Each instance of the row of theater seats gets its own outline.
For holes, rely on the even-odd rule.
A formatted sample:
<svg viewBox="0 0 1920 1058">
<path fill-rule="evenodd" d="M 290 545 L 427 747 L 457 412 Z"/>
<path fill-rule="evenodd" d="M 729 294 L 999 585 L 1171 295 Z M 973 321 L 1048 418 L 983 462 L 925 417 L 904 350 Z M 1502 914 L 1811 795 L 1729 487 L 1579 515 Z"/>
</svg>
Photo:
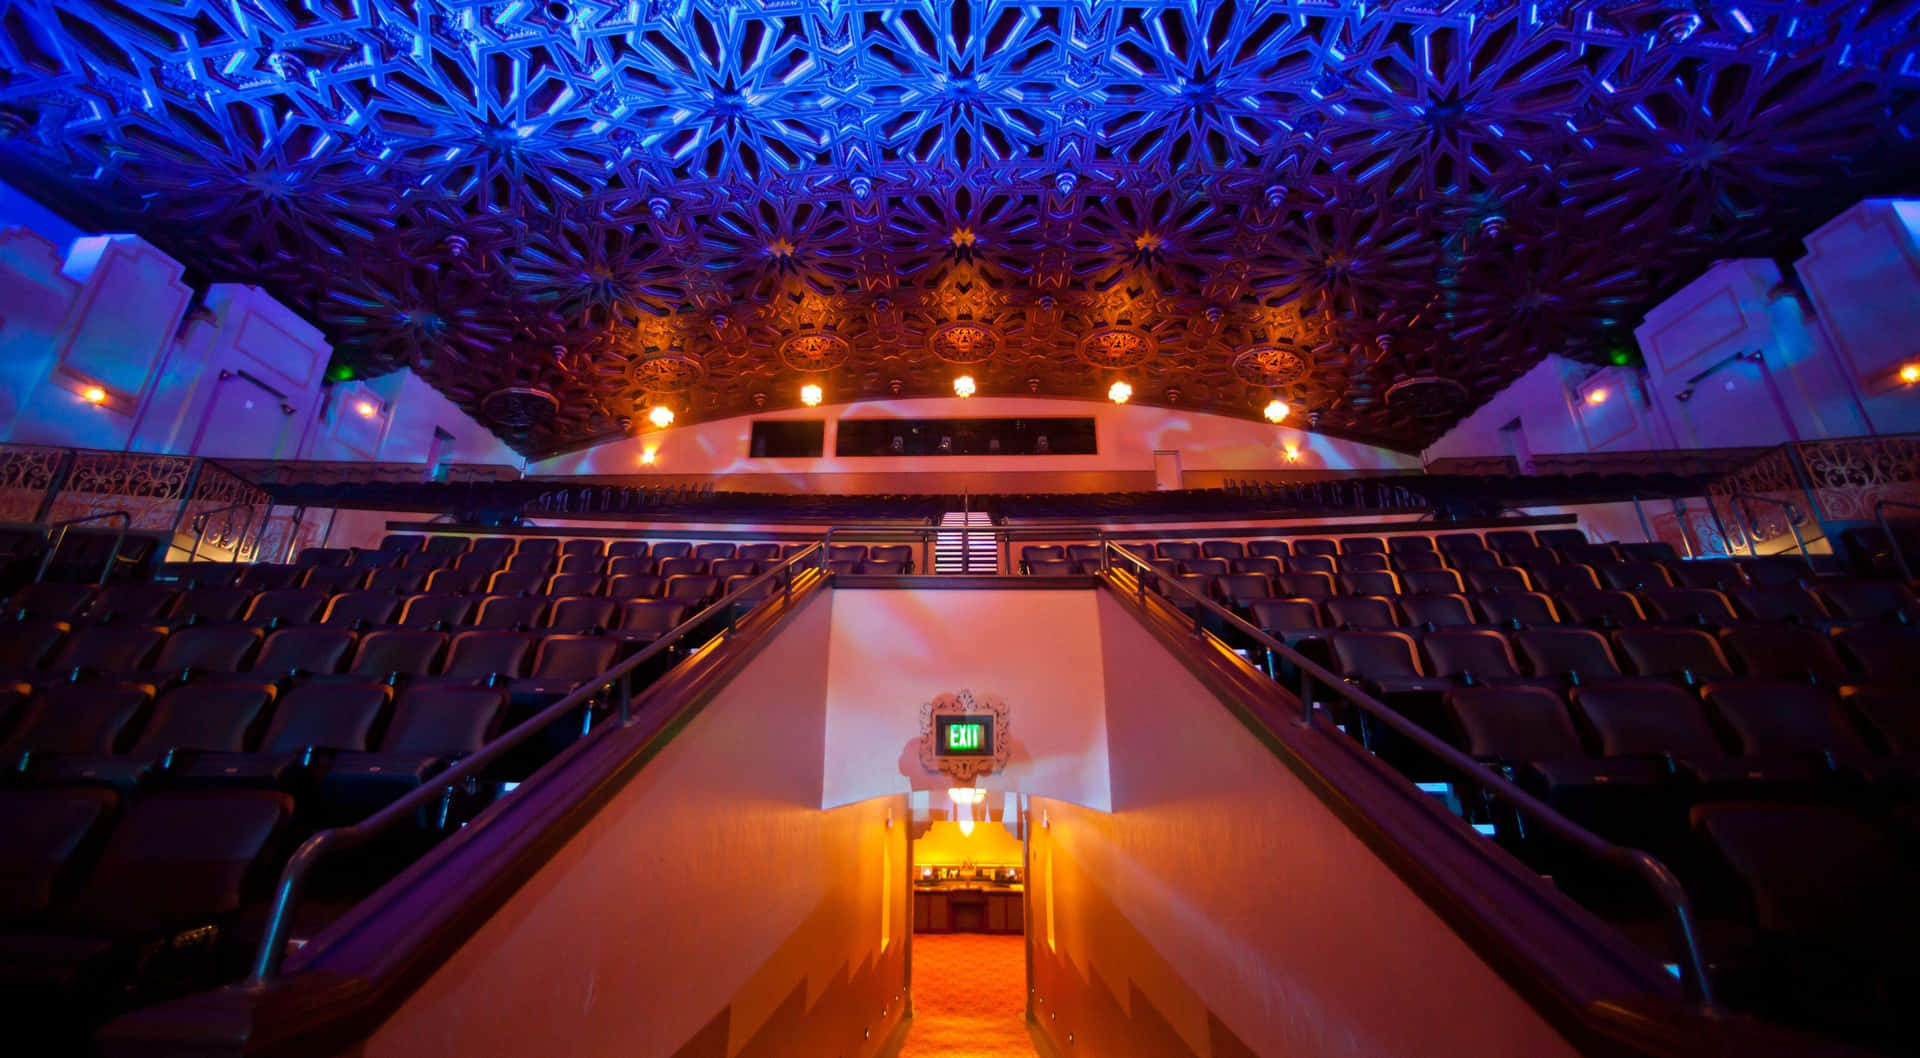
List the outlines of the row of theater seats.
<svg viewBox="0 0 1920 1058">
<path fill-rule="evenodd" d="M 34 1026 L 87 1026 L 124 1004 L 232 978 L 258 925 L 262 888 L 303 836 L 375 812 L 688 621 L 704 605 L 782 560 L 779 546 L 616 543 L 613 557 L 597 542 L 401 536 L 377 551 L 309 549 L 290 565 L 183 564 L 155 569 L 156 578 L 105 585 L 32 583 L 12 595 L 0 620 L 0 951 L 1 1007 L 32 1017 Z M 366 859 L 350 856 L 316 881 L 320 907 L 345 907 L 618 708 L 607 694 L 588 702 L 454 791 Z M 679 659 L 676 647 L 632 673 L 634 687 L 655 679 Z M 73 1040 L 28 1043 L 31 1054 L 76 1046 Z M 646 573 L 610 568 L 618 562 L 648 562 Z M 608 565 L 578 573 L 579 562 Z"/>
<path fill-rule="evenodd" d="M 258 899 L 294 840 L 292 797 L 270 790 L 237 788 L 154 792 L 129 797 L 103 787 L 0 790 L 0 977 L 0 1017 L 6 1018 L 11 1053 L 26 1055 L 87 1054 L 86 1029 L 120 1011 L 240 975 L 247 950 L 237 931 L 244 910 Z"/>
<path fill-rule="evenodd" d="M 1801 558 L 1683 562 L 1657 545 L 1594 545 L 1565 536 L 1488 533 L 1479 543 L 1396 537 L 1336 546 L 1309 542 L 1306 567 L 1296 540 L 1288 555 L 1258 555 L 1229 541 L 1137 545 L 1161 575 L 1201 591 L 1611 841 L 1652 851 L 1675 868 L 1707 919 L 1708 954 L 1724 995 L 1755 1012 L 1878 1045 L 1906 1039 L 1901 1005 L 1920 998 L 1909 955 L 1920 928 L 1911 894 L 1920 881 L 1920 605 L 1910 585 L 1889 578 L 1823 576 Z M 1622 879 L 1559 845 L 1381 724 L 1321 691 L 1321 708 L 1411 778 L 1445 783 L 1464 814 L 1575 895 L 1612 916 L 1668 959 L 1676 956 Z M 1089 556 L 1034 559 L 1044 573 Z M 1272 658 L 1275 676 L 1293 685 L 1298 670 Z M 1216 621 L 1212 627 L 1231 643 L 1255 646 Z"/>
</svg>

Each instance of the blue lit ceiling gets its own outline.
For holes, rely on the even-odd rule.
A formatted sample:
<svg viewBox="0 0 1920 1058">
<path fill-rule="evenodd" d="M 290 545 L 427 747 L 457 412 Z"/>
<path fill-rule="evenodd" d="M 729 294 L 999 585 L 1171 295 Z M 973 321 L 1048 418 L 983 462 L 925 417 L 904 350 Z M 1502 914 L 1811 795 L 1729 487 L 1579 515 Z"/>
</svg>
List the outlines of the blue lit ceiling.
<svg viewBox="0 0 1920 1058">
<path fill-rule="evenodd" d="M 1430 0 L 1245 3 L 711 0 L 0 2 L 0 156 L 7 176 L 93 227 L 137 230 L 191 265 L 200 279 L 258 282 L 320 323 L 337 345 L 336 371 L 370 374 L 409 364 L 523 450 L 540 453 L 616 434 L 658 401 L 688 421 L 794 405 L 803 382 L 823 382 L 831 400 L 941 393 L 965 370 L 988 392 L 1098 397 L 1123 376 L 1141 401 L 1252 416 L 1275 394 L 1316 412 L 1322 428 L 1402 447 L 1418 446 L 1550 351 L 1598 361 L 1619 352 L 1643 309 L 1718 257 L 1791 252 L 1793 239 L 1864 193 L 1897 190 L 1914 163 L 1920 3 L 1675 0 Z M 552 391 L 559 408 L 501 393 L 517 387 Z"/>
</svg>

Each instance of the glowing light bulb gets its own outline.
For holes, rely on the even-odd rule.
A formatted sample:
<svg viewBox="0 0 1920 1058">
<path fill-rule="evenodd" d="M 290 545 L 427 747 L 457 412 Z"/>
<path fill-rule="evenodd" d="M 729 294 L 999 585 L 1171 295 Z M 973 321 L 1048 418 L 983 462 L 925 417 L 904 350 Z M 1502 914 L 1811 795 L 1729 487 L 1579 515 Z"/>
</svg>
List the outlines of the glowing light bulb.
<svg viewBox="0 0 1920 1058">
<path fill-rule="evenodd" d="M 1118 404 L 1126 404 L 1131 396 L 1133 391 L 1132 387 L 1126 381 L 1117 381 L 1112 384 L 1108 392 L 1109 399 Z"/>
<path fill-rule="evenodd" d="M 1603 404 L 1609 398 L 1610 394 L 1606 388 L 1602 387 L 1598 387 L 1589 391 L 1586 398 L 1588 403 L 1595 405 Z"/>
<path fill-rule="evenodd" d="M 657 449 L 649 447 L 643 450 L 641 454 L 640 461 L 643 465 L 653 465 L 656 461 L 657 453 Z"/>
<path fill-rule="evenodd" d="M 800 398 L 803 404 L 809 407 L 817 406 L 823 401 L 823 388 L 816 384 L 807 384 L 800 389 Z"/>
<path fill-rule="evenodd" d="M 97 405 L 103 403 L 107 397 L 107 392 L 100 386 L 89 386 L 82 391 L 81 396 L 86 402 Z"/>
<path fill-rule="evenodd" d="M 1300 458 L 1300 452 L 1297 446 L 1290 444 L 1284 446 L 1283 453 L 1285 460 L 1289 462 L 1298 462 Z"/>
<path fill-rule="evenodd" d="M 356 406 L 356 410 L 359 415 L 365 418 L 372 418 L 377 412 L 377 407 L 370 401 L 362 400 L 357 402 Z"/>
<path fill-rule="evenodd" d="M 1900 369 L 1899 377 L 1902 382 L 1909 385 L 1920 382 L 1920 364 L 1907 364 Z"/>
<path fill-rule="evenodd" d="M 957 395 L 962 398 L 971 397 L 976 391 L 975 380 L 970 376 L 964 375 L 954 380 L 954 389 Z"/>
<path fill-rule="evenodd" d="M 672 410 L 664 406 L 655 406 L 649 413 L 648 419 L 655 427 L 664 428 L 671 425 L 675 421 L 675 416 Z"/>
<path fill-rule="evenodd" d="M 1264 408 L 1264 415 L 1267 420 L 1274 423 L 1278 423 L 1284 420 L 1290 412 L 1290 406 L 1283 400 L 1275 399 Z"/>
</svg>

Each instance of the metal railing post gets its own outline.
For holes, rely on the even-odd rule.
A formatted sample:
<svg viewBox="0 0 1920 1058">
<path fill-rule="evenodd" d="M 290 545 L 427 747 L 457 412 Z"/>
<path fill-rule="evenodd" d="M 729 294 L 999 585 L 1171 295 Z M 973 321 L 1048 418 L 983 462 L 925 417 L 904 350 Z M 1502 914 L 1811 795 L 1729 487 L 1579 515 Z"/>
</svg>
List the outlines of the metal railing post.
<svg viewBox="0 0 1920 1058">
<path fill-rule="evenodd" d="M 46 492 L 37 508 L 32 520 L 36 523 L 44 523 L 49 519 L 58 495 L 65 489 L 78 455 L 77 451 L 69 449 L 63 453 L 49 479 Z"/>
</svg>

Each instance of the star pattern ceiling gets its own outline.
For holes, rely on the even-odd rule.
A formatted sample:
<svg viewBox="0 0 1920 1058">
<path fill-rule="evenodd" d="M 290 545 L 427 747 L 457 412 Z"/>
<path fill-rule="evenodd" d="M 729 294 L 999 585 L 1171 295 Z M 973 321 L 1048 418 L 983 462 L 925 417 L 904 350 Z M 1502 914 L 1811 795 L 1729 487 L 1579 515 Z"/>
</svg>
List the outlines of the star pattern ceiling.
<svg viewBox="0 0 1920 1058">
<path fill-rule="evenodd" d="M 943 394 L 963 369 L 987 392 L 1099 398 L 1123 376 L 1139 401 L 1256 417 L 1274 395 L 1316 412 L 1321 429 L 1399 447 L 1419 447 L 1549 352 L 1597 360 L 1622 347 L 1643 310 L 1717 258 L 1791 253 L 1794 239 L 1864 194 L 1905 190 L 1920 165 L 1920 3 L 1759 0 L 1320 0 L 1309 2 L 889 0 L 0 0 L 0 159 L 7 177 L 93 228 L 135 230 L 188 263 L 199 281 L 255 281 L 320 323 L 336 346 L 336 368 L 369 375 L 407 364 L 530 455 L 618 436 L 663 401 L 685 422 L 796 405 L 803 382 L 822 382 L 831 400 Z"/>
</svg>

